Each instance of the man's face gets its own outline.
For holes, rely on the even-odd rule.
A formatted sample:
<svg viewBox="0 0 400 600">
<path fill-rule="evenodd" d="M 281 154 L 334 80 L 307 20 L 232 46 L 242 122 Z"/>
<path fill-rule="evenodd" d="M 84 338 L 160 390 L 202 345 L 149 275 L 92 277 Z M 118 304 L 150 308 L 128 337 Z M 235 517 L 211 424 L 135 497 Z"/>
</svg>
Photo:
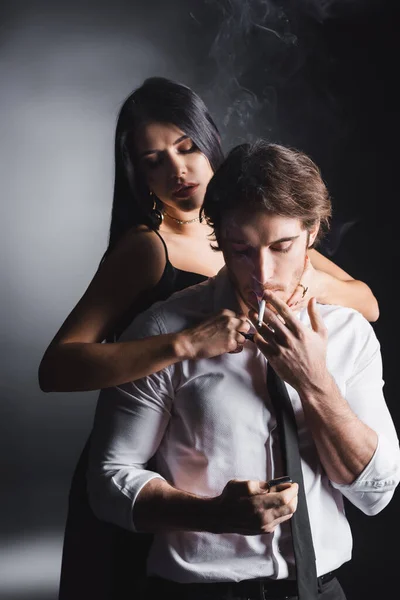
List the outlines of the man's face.
<svg viewBox="0 0 400 600">
<path fill-rule="evenodd" d="M 219 244 L 224 256 L 228 271 L 238 293 L 247 305 L 257 309 L 257 300 L 261 297 L 264 290 L 272 290 L 286 302 L 292 294 L 300 281 L 304 268 L 306 255 L 308 246 L 312 244 L 318 231 L 318 225 L 310 232 L 304 229 L 300 220 L 276 215 L 261 210 L 247 215 L 242 211 L 234 211 L 226 215 L 223 219 L 219 239 Z"/>
</svg>

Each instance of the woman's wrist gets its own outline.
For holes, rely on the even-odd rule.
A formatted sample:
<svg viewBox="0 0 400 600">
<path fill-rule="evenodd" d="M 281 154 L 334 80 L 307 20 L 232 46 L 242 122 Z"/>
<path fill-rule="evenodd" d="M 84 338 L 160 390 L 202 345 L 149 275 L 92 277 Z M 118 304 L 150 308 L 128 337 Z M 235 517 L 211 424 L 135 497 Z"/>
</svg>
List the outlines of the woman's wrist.
<svg viewBox="0 0 400 600">
<path fill-rule="evenodd" d="M 172 334 L 172 350 L 175 358 L 178 361 L 188 360 L 196 358 L 195 354 L 196 354 L 188 331 L 186 330 L 176 334 Z"/>
<path fill-rule="evenodd" d="M 330 292 L 329 294 L 330 285 L 332 278 L 323 271 L 315 270 L 312 285 L 309 291 L 309 295 L 316 298 L 317 302 L 321 304 L 330 304 L 329 300 Z"/>
</svg>

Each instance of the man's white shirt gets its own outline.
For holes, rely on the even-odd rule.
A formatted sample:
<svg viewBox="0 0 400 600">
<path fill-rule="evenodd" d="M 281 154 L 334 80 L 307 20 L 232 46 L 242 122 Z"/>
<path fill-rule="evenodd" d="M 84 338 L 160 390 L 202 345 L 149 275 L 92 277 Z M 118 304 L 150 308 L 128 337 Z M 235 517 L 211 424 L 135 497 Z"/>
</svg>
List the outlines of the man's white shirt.
<svg viewBox="0 0 400 600">
<path fill-rule="evenodd" d="M 235 354 L 227 353 L 211 359 L 185 360 L 139 380 L 102 391 L 99 398 L 92 437 L 88 487 L 91 506 L 98 517 L 135 532 L 133 510 L 137 495 L 149 480 L 160 476 L 177 488 L 201 496 L 218 496 L 230 479 L 267 480 L 283 474 L 275 418 L 266 387 L 267 360 L 251 341 L 246 341 L 243 352 Z M 351 558 L 352 536 L 344 511 L 342 495 L 366 514 L 375 515 L 388 504 L 400 479 L 400 453 L 397 435 L 383 396 L 382 364 L 379 343 L 370 324 L 355 310 L 329 305 L 317 305 L 328 331 L 327 367 L 356 416 L 378 433 L 378 447 L 369 464 L 351 485 L 340 485 L 329 481 L 319 460 L 315 445 L 306 425 L 299 396 L 291 386 L 286 384 L 297 419 L 303 475 L 317 564 L 318 576 L 335 569 Z M 289 523 L 285 523 L 270 534 L 251 536 L 182 531 L 156 534 L 148 559 L 148 573 L 180 582 L 235 581 L 260 577 L 285 578 L 295 576 Z M 122 337 L 121 341 L 181 331 L 222 308 L 240 310 L 225 267 L 212 279 L 176 294 L 137 317 Z M 297 317 L 310 327 L 307 310 L 302 310 Z M 145 467 L 153 454 L 155 459 L 154 472 Z"/>
</svg>

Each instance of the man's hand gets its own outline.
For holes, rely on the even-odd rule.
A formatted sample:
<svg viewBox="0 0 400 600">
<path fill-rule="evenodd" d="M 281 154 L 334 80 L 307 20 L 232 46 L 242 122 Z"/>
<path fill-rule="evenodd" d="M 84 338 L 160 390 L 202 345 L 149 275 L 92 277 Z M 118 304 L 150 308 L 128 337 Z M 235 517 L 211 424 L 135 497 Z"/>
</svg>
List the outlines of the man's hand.
<svg viewBox="0 0 400 600">
<path fill-rule="evenodd" d="M 235 533 L 245 535 L 256 535 L 273 532 L 277 525 L 291 518 L 297 507 L 298 484 L 292 483 L 283 483 L 270 488 L 267 482 L 261 481 L 233 480 L 228 482 L 220 495 L 211 497 L 201 497 L 175 488 L 163 479 L 156 478 L 147 482 L 138 494 L 133 510 L 133 520 L 138 531 L 151 533 L 169 531 L 204 531 L 214 533 Z"/>
<path fill-rule="evenodd" d="M 214 533 L 235 533 L 245 535 L 256 535 L 273 532 L 279 524 L 290 519 L 296 510 L 298 497 L 298 485 L 294 483 L 279 484 L 269 490 L 267 482 L 257 481 L 250 481 L 230 480 L 217 500 L 218 504 L 218 522 Z"/>
<path fill-rule="evenodd" d="M 263 324 L 254 338 L 255 343 L 270 362 L 277 374 L 299 392 L 323 388 L 330 378 L 326 365 L 327 339 L 327 330 L 316 306 L 315 298 L 311 298 L 307 306 L 310 319 L 311 328 L 307 327 L 301 323 L 289 307 L 273 292 L 267 291 L 263 296 L 267 303 L 265 311 Z M 257 321 L 257 315 L 252 312 L 251 317 L 255 324 Z"/>
</svg>

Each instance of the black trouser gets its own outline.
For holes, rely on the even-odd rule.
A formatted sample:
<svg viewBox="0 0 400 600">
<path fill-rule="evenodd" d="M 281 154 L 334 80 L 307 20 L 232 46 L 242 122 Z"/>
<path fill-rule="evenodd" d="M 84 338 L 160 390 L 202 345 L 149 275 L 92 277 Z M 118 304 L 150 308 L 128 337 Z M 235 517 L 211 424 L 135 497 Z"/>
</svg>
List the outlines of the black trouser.
<svg viewBox="0 0 400 600">
<path fill-rule="evenodd" d="M 297 598 L 294 582 L 281 580 L 277 581 L 265 580 L 249 580 L 236 583 L 215 583 L 181 584 L 158 578 L 149 578 L 145 595 L 145 600 L 160 600 L 164 598 L 171 598 L 175 600 L 280 600 L 284 599 L 291 600 L 296 600 Z M 318 600 L 346 600 L 345 595 L 336 577 L 330 574 L 319 578 L 318 584 Z"/>
</svg>

